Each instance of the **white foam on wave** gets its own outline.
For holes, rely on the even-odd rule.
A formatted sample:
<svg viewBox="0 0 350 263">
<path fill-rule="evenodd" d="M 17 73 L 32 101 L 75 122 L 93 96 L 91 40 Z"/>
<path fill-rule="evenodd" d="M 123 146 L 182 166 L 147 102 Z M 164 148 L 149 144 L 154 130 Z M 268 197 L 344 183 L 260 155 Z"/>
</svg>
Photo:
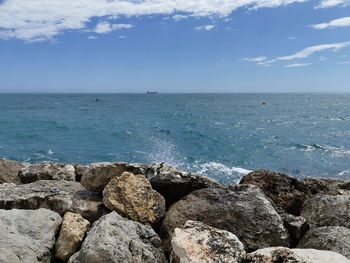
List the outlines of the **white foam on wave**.
<svg viewBox="0 0 350 263">
<path fill-rule="evenodd" d="M 50 148 L 48 151 L 49 156 L 50 155 L 54 154 L 54 153 Z"/>
<path fill-rule="evenodd" d="M 239 167 L 233 167 L 235 166 L 230 167 L 218 162 L 210 162 L 208 163 L 201 163 L 203 164 L 198 163 L 194 164 L 194 172 L 199 175 L 213 178 L 223 182 L 232 183 L 237 183 L 240 181 L 241 177 L 251 172 L 251 170 L 246 169 Z"/>
<path fill-rule="evenodd" d="M 306 152 L 313 151 L 317 148 L 313 147 L 315 146 L 309 145 L 302 144 L 302 146 L 307 147 L 304 149 L 300 149 L 300 151 L 305 151 Z"/>
</svg>

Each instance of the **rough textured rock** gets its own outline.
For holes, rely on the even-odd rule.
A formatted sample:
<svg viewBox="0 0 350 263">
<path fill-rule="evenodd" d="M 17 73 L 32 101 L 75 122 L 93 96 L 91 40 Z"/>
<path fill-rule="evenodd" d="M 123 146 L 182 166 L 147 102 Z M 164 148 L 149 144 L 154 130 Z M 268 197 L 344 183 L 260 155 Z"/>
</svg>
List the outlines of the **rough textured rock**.
<svg viewBox="0 0 350 263">
<path fill-rule="evenodd" d="M 81 164 L 72 163 L 71 165 L 74 167 L 76 176 L 76 181 L 79 182 L 80 182 L 83 175 L 88 168 L 88 167 Z"/>
<path fill-rule="evenodd" d="M 89 221 L 85 220 L 81 215 L 75 213 L 67 212 L 64 216 L 59 236 L 55 246 L 55 257 L 65 262 L 69 259 L 71 255 L 75 253 L 81 244 L 83 240 L 84 236 L 90 225 Z"/>
<path fill-rule="evenodd" d="M 254 250 L 263 247 L 282 245 L 283 246 L 289 246 L 289 235 L 283 224 L 283 220 L 276 211 L 272 203 L 263 193 L 259 188 L 253 185 L 236 185 L 227 189 L 211 188 L 196 190 L 171 206 L 164 219 L 160 230 L 161 235 L 165 242 L 165 247 L 169 250 L 169 245 L 173 231 L 177 227 L 182 227 L 188 219 L 202 222 L 213 227 L 228 231 L 238 236 L 245 246 L 247 250 Z"/>
<path fill-rule="evenodd" d="M 291 176 L 266 170 L 257 170 L 246 175 L 241 179 L 240 184 L 254 184 L 261 188 L 266 195 L 273 200 L 273 201 L 277 206 L 282 208 L 291 214 L 300 215 L 300 210 L 304 201 L 319 194 L 325 194 L 334 195 L 339 194 L 338 188 L 345 182 L 333 179 L 311 178 L 302 180 Z"/>
<path fill-rule="evenodd" d="M 39 263 L 37 262 L 47 263 L 51 262 L 51 251 L 55 243 L 55 236 L 63 219 L 56 213 L 47 209 L 29 210 L 22 210 L 14 209 L 12 210 L 0 210 L 0 262 L 23 263 Z"/>
<path fill-rule="evenodd" d="M 305 218 L 301 216 L 297 216 L 290 214 L 286 213 L 283 209 L 279 209 L 276 211 L 278 211 L 282 218 L 284 222 L 284 224 L 288 231 L 290 235 L 291 239 L 291 247 L 296 247 L 299 241 L 310 228 L 310 227 Z"/>
<path fill-rule="evenodd" d="M 106 207 L 119 213 L 133 220 L 146 223 L 156 223 L 164 217 L 166 208 L 165 207 L 165 199 L 157 192 L 153 190 L 149 181 L 141 174 L 135 175 L 129 172 L 125 172 L 119 177 L 114 177 L 107 185 L 103 191 L 103 201 Z"/>
<path fill-rule="evenodd" d="M 96 193 L 87 190 L 77 182 L 67 181 L 41 180 L 33 183 L 20 185 L 6 184 L 0 184 L 0 209 L 11 209 L 15 208 L 24 209 L 30 209 L 47 208 L 56 212 L 63 216 L 66 212 L 70 211 L 78 213 L 90 221 L 94 221 L 98 218 L 106 211 L 102 201 L 102 197 Z"/>
<path fill-rule="evenodd" d="M 30 164 L 28 164 L 10 160 L 4 159 L 0 159 L 0 184 L 4 183 L 8 183 L 21 184 L 21 181 L 18 175 L 19 170 L 28 165 Z"/>
<path fill-rule="evenodd" d="M 112 163 L 108 162 L 102 162 L 100 163 L 94 163 L 88 166 L 88 168 L 82 176 L 81 180 L 81 184 L 87 189 L 93 191 L 102 192 L 102 191 L 112 178 L 116 177 L 121 176 L 123 172 L 127 171 L 136 174 L 144 174 L 145 172 L 146 166 L 138 164 L 132 164 L 121 162 Z"/>
<path fill-rule="evenodd" d="M 305 218 L 311 226 L 315 226 L 319 227 L 324 226 L 342 226 L 350 228 L 350 195 L 339 195 L 335 196 L 325 195 L 323 196 L 319 196 L 309 199 L 304 203 L 301 211 L 301 215 Z"/>
<path fill-rule="evenodd" d="M 60 180 L 75 181 L 75 167 L 69 164 L 49 163 L 37 163 L 35 164 L 31 164 L 23 168 L 19 172 L 19 176 L 22 183 L 29 183 L 34 182 L 40 180 Z"/>
<path fill-rule="evenodd" d="M 316 249 L 333 251 L 343 255 L 350 259 L 350 229 L 348 228 L 334 226 L 336 227 L 322 227 L 313 229 L 307 232 L 307 233 L 301 240 L 298 247 L 303 248 L 312 248 Z"/>
<path fill-rule="evenodd" d="M 329 251 L 318 250 L 312 249 L 291 249 L 283 247 L 273 247 L 269 248 L 260 249 L 252 253 L 248 254 L 243 262 L 246 263 L 328 263 L 332 262 L 343 263 L 349 263 L 349 260 L 343 256 L 337 253 Z"/>
<path fill-rule="evenodd" d="M 163 196 L 165 197 L 168 206 L 175 202 L 179 200 L 186 195 L 195 190 L 211 187 L 216 188 L 222 187 L 219 183 L 209 178 L 201 177 L 191 173 L 181 171 L 175 167 L 172 166 L 166 163 L 156 163 L 150 165 L 146 173 L 146 177 L 151 183 L 153 188 Z"/>
<path fill-rule="evenodd" d="M 123 218 L 114 211 L 113 212 L 100 218 L 99 220 L 94 223 L 82 245 L 81 250 L 73 255 L 69 260 L 69 263 L 98 263 L 102 262 L 107 263 L 165 263 L 166 261 L 161 246 L 161 241 L 152 228 L 137 222 Z"/>
<path fill-rule="evenodd" d="M 227 231 L 217 229 L 196 221 L 187 221 L 182 229 L 176 228 L 171 241 L 172 245 L 173 253 L 179 261 L 175 260 L 171 262 L 202 263 L 215 263 L 219 262 L 224 263 L 240 263 L 245 255 L 244 246 L 235 235 Z"/>
</svg>

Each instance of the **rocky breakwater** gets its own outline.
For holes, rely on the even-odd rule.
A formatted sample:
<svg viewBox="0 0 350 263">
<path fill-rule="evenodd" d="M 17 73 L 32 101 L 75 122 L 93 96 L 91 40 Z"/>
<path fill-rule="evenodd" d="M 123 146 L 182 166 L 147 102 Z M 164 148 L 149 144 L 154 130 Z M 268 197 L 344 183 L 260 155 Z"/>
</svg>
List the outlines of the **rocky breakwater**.
<svg viewBox="0 0 350 263">
<path fill-rule="evenodd" d="M 0 262 L 46 262 L 95 263 L 99 262 L 138 263 L 274 263 L 286 262 L 303 263 L 350 262 L 350 205 L 350 184 L 339 180 L 310 178 L 302 179 L 265 170 L 255 171 L 243 177 L 240 184 L 224 186 L 213 180 L 180 170 L 165 163 L 150 164 L 108 163 L 96 163 L 91 165 L 46 163 L 32 164 L 0 159 Z"/>
</svg>

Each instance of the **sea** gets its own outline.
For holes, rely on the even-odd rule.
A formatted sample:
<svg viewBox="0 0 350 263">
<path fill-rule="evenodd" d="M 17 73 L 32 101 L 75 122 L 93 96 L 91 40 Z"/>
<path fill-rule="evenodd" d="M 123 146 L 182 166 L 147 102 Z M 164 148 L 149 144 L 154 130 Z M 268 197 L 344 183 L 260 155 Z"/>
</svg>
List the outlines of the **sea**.
<svg viewBox="0 0 350 263">
<path fill-rule="evenodd" d="M 213 178 L 224 184 L 237 183 L 243 175 L 257 169 L 267 169 L 299 177 L 329 177 L 350 181 L 350 94 L 283 94 L 240 94 L 0 94 L 0 158 L 29 162 L 44 162 L 83 163 L 124 161 L 142 163 L 166 162 L 186 171 Z"/>
</svg>

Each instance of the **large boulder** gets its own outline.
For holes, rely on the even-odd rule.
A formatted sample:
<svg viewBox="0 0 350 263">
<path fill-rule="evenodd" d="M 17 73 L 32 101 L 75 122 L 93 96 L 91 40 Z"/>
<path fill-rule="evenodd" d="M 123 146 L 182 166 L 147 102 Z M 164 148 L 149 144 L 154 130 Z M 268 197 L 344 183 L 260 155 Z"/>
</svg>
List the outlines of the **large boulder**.
<svg viewBox="0 0 350 263">
<path fill-rule="evenodd" d="M 291 249 L 283 247 L 271 247 L 269 248 L 260 249 L 252 253 L 247 254 L 244 263 L 328 263 L 332 262 L 343 263 L 349 263 L 350 261 L 345 257 L 337 253 L 329 251 L 318 250 L 314 249 Z"/>
<path fill-rule="evenodd" d="M 70 256 L 74 254 L 80 246 L 83 240 L 84 236 L 90 225 L 89 221 L 85 220 L 81 215 L 75 213 L 67 212 L 64 216 L 59 236 L 55 246 L 55 257 L 65 262 L 70 258 Z"/>
<path fill-rule="evenodd" d="M 135 175 L 129 172 L 125 172 L 119 177 L 114 177 L 107 185 L 103 191 L 103 201 L 106 207 L 119 213 L 133 220 L 146 223 L 155 223 L 159 221 L 164 217 L 166 208 L 165 207 L 165 199 L 157 192 L 153 190 L 149 181 L 141 174 Z"/>
<path fill-rule="evenodd" d="M 22 210 L 15 209 L 11 210 L 0 210 L 0 262 L 23 263 L 50 263 L 52 258 L 51 251 L 53 249 L 55 242 L 55 236 L 59 229 L 62 219 L 57 213 L 46 209 L 30 210 Z"/>
<path fill-rule="evenodd" d="M 150 165 L 146 172 L 147 179 L 151 182 L 153 188 L 163 196 L 165 197 L 166 201 L 168 207 L 173 203 L 179 200 L 186 195 L 195 190 L 212 187 L 217 188 L 223 187 L 219 183 L 211 179 L 204 177 L 198 176 L 194 174 L 187 172 L 182 171 L 177 168 L 170 165 L 166 163 L 155 163 Z"/>
<path fill-rule="evenodd" d="M 30 164 L 4 159 L 0 159 L 0 184 L 4 183 L 8 183 L 21 184 L 21 181 L 18 175 L 19 171 L 20 170 Z"/>
<path fill-rule="evenodd" d="M 246 250 L 251 251 L 263 247 L 275 246 L 279 245 L 286 246 L 290 245 L 288 232 L 285 228 L 281 216 L 277 213 L 273 204 L 264 194 L 259 188 L 253 185 L 235 185 L 226 189 L 216 188 L 211 188 L 196 190 L 171 206 L 164 219 L 160 230 L 161 235 L 165 242 L 165 247 L 170 251 L 170 242 L 174 228 L 180 228 L 189 220 L 199 221 L 216 228 L 228 231 L 238 236 L 245 246 Z"/>
<path fill-rule="evenodd" d="M 109 162 L 102 162 L 100 163 L 94 163 L 89 165 L 83 174 L 81 178 L 81 184 L 87 189 L 93 191 L 102 192 L 105 187 L 109 182 L 112 178 L 116 177 L 121 176 L 123 172 L 127 171 L 136 174 L 145 174 L 146 166 L 139 164 L 131 164 L 123 162 L 117 162 L 113 163 Z"/>
<path fill-rule="evenodd" d="M 333 251 L 343 255 L 350 259 L 350 229 L 345 227 L 330 226 L 332 227 L 325 227 L 315 228 L 307 232 L 307 233 L 301 240 L 298 247 L 303 248 L 312 248 L 316 249 Z"/>
<path fill-rule="evenodd" d="M 336 196 L 326 195 L 323 196 L 317 196 L 307 200 L 303 205 L 301 212 L 301 215 L 305 218 L 311 226 L 321 227 L 322 226 L 342 226 L 350 228 L 350 195 L 338 195 Z"/>
<path fill-rule="evenodd" d="M 70 164 L 73 166 L 75 170 L 76 180 L 78 182 L 80 182 L 83 175 L 88 168 L 88 167 L 81 164 L 74 163 Z"/>
<path fill-rule="evenodd" d="M 19 171 L 19 176 L 23 184 L 34 182 L 40 180 L 60 180 L 75 181 L 76 176 L 75 174 L 75 170 L 74 166 L 69 164 L 49 163 L 38 163 L 32 164 L 26 166 Z"/>
<path fill-rule="evenodd" d="M 11 184 L 0 184 L 0 209 L 11 209 L 15 208 L 22 209 L 30 209 L 47 208 L 56 212 L 62 216 L 69 211 L 78 213 L 90 221 L 93 221 L 99 218 L 105 211 L 101 196 L 94 192 L 88 191 L 79 183 L 70 181 L 41 180 L 28 184 L 17 185 Z"/>
<path fill-rule="evenodd" d="M 333 179 L 321 179 L 310 178 L 302 180 L 291 176 L 266 170 L 257 170 L 246 175 L 241 179 L 240 184 L 254 184 L 261 188 L 266 195 L 274 201 L 275 205 L 282 208 L 288 213 L 296 215 L 300 215 L 300 210 L 304 201 L 316 195 L 323 194 L 336 195 L 341 193 L 338 190 L 343 183 L 342 181 Z"/>
<path fill-rule="evenodd" d="M 165 263 L 166 261 L 164 254 L 161 247 L 161 240 L 150 226 L 147 226 L 137 222 L 123 218 L 114 211 L 102 217 L 94 223 L 82 245 L 80 251 L 76 253 L 69 259 L 69 263 L 98 263 L 102 262 L 107 263 Z"/>
<path fill-rule="evenodd" d="M 201 263 L 215 263 L 219 262 L 224 263 L 240 263 L 242 260 L 245 254 L 244 246 L 235 235 L 227 231 L 217 229 L 196 221 L 187 221 L 182 229 L 178 228 L 175 229 L 171 242 L 173 251 L 174 258 L 177 258 L 172 262 Z"/>
</svg>

